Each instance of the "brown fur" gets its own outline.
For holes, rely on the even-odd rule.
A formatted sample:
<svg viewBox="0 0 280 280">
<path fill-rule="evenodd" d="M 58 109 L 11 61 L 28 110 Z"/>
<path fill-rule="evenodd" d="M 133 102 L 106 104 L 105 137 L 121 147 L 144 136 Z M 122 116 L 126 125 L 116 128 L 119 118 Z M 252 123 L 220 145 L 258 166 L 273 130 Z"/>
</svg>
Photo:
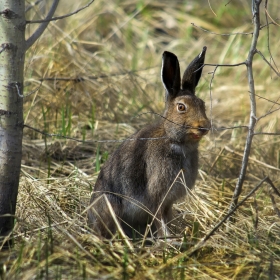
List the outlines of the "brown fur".
<svg viewBox="0 0 280 280">
<path fill-rule="evenodd" d="M 123 142 L 104 165 L 99 174 L 91 199 L 92 206 L 88 213 L 88 224 L 96 233 L 104 237 L 109 237 L 116 232 L 116 226 L 109 211 L 103 195 L 106 195 L 126 234 L 132 236 L 132 228 L 139 232 L 143 233 L 148 223 L 153 220 L 153 228 L 156 232 L 158 237 L 169 235 L 168 223 L 172 220 L 172 204 L 186 195 L 186 187 L 178 180 L 173 184 L 176 177 L 182 170 L 187 188 L 191 189 L 195 184 L 198 168 L 198 146 L 200 138 L 207 133 L 210 128 L 210 123 L 205 113 L 205 106 L 203 101 L 195 96 L 195 88 L 200 78 L 206 50 L 205 46 L 200 55 L 193 60 L 185 71 L 181 85 L 179 62 L 174 54 L 167 52 L 163 53 L 162 76 L 163 84 L 166 90 L 166 105 L 164 116 L 160 122 L 145 127 Z M 185 106 L 186 110 L 182 111 L 178 109 L 180 105 Z M 161 138 L 154 140 L 143 140 L 143 138 Z M 136 139 L 131 142 L 131 138 Z"/>
</svg>

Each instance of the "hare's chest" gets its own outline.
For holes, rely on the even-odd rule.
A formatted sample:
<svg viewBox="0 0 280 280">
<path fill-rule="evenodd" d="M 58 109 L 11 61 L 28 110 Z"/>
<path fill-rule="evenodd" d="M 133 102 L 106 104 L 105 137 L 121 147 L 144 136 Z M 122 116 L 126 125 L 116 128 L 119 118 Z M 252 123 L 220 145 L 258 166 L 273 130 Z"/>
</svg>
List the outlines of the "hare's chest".
<svg viewBox="0 0 280 280">
<path fill-rule="evenodd" d="M 184 180 L 188 188 L 190 189 L 194 186 L 197 175 L 198 169 L 198 150 L 196 149 L 187 149 L 185 146 L 176 144 L 172 144 L 171 147 L 174 158 L 174 165 L 175 165 L 178 172 L 177 175 L 182 169 L 182 174 L 184 175 L 182 179 Z"/>
</svg>

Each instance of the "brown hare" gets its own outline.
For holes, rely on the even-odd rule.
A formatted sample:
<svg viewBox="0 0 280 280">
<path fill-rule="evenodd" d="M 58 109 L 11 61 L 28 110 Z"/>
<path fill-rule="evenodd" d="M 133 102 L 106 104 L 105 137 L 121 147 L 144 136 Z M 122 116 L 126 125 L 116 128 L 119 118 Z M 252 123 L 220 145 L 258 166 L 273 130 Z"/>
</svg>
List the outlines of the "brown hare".
<svg viewBox="0 0 280 280">
<path fill-rule="evenodd" d="M 198 171 L 198 148 L 199 140 L 210 130 L 210 123 L 206 115 L 204 102 L 195 95 L 195 89 L 201 76 L 206 50 L 205 46 L 202 51 L 189 65 L 185 71 L 181 82 L 179 61 L 173 53 L 165 51 L 163 54 L 161 75 L 166 95 L 166 106 L 163 116 L 159 122 L 145 127 L 123 142 L 104 165 L 99 174 L 91 199 L 91 207 L 88 213 L 88 224 L 98 235 L 107 238 L 116 233 L 117 228 L 111 212 L 109 211 L 108 204 L 110 204 L 120 224 L 128 236 L 132 236 L 133 231 L 143 234 L 147 224 L 152 223 L 152 229 L 158 238 L 170 235 L 169 226 L 172 219 L 172 204 L 187 194 L 186 187 L 190 189 L 194 186 Z M 185 185 L 178 177 L 184 177 Z"/>
</svg>

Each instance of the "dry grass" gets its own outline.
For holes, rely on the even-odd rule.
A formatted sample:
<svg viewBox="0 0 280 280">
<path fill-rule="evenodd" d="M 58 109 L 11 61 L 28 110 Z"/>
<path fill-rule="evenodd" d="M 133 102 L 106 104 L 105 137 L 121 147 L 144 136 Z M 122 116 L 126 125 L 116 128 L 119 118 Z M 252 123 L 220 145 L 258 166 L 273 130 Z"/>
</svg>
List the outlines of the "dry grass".
<svg viewBox="0 0 280 280">
<path fill-rule="evenodd" d="M 85 141 L 81 143 L 56 137 L 47 137 L 26 127 L 24 133 L 22 169 L 17 209 L 17 220 L 14 231 L 15 247 L 0 255 L 0 279 L 210 279 L 280 279 L 280 225 L 279 208 L 280 198 L 265 184 L 236 213 L 236 221 L 222 226 L 193 257 L 188 258 L 186 252 L 217 224 L 227 212 L 239 172 L 247 129 L 215 131 L 201 143 L 200 175 L 196 187 L 183 202 L 178 203 L 174 208 L 177 219 L 173 225 L 177 235 L 181 235 L 181 248 L 174 247 L 164 242 L 142 247 L 140 242 L 133 243 L 134 251 L 130 251 L 123 240 L 102 241 L 90 233 L 86 225 L 86 209 L 100 166 L 117 146 L 119 142 L 99 143 L 95 140 L 116 140 L 123 139 L 155 118 L 151 112 L 161 113 L 164 105 L 163 90 L 160 79 L 161 53 L 165 50 L 172 51 L 182 58 L 181 65 L 186 67 L 188 60 L 198 54 L 204 45 L 208 47 L 206 63 L 238 63 L 246 59 L 251 40 L 251 35 L 222 36 L 214 35 L 192 27 L 191 22 L 217 33 L 248 32 L 252 31 L 250 8 L 244 1 L 231 1 L 228 6 L 210 3 L 217 16 L 212 13 L 205 1 L 108 1 L 97 1 L 85 11 L 67 19 L 50 23 L 47 31 L 26 55 L 25 90 L 29 92 L 39 86 L 39 90 L 25 99 L 24 105 L 25 123 L 44 131 L 72 137 Z M 249 99 L 245 67 L 218 68 L 212 86 L 212 101 L 209 95 L 209 89 L 213 68 L 208 66 L 204 70 L 198 93 L 207 103 L 208 113 L 216 127 L 240 125 L 247 125 L 249 118 Z M 276 187 L 280 190 L 280 137 L 261 135 L 254 138 L 247 176 L 241 198 L 245 196 L 265 174 L 269 175 Z M 260 57 L 256 56 L 254 63 L 255 82 L 258 95 L 279 102 L 279 81 Z M 279 132 L 279 111 L 262 119 L 257 126 L 258 131 Z M 278 48 L 279 26 L 270 25 L 270 45 L 274 60 L 278 62 L 280 58 Z M 77 4 L 61 1 L 57 15 L 70 12 L 88 1 L 81 1 Z M 261 98 L 257 100 L 259 117 L 277 106 Z M 264 28 L 257 47 L 268 58 L 267 33 Z M 269 15 L 275 19 L 280 6 L 277 0 L 270 0 Z M 27 14 L 27 18 L 38 18 L 45 9 L 36 7 Z M 35 25 L 26 30 L 31 33 Z M 58 80 L 62 77 L 70 80 Z"/>
</svg>

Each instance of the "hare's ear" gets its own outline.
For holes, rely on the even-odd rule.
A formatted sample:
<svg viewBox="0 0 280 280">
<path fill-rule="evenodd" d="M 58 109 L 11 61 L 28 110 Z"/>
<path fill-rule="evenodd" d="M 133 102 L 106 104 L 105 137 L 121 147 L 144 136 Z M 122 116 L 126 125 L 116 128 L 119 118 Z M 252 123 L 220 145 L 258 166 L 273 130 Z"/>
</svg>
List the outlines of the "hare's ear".
<svg viewBox="0 0 280 280">
<path fill-rule="evenodd" d="M 181 85 L 180 69 L 179 62 L 177 58 L 173 53 L 165 51 L 163 54 L 162 59 L 162 69 L 161 74 L 162 82 L 166 90 L 166 101 L 170 98 L 175 98 L 179 91 L 180 91 Z"/>
<path fill-rule="evenodd" d="M 203 49 L 201 53 L 191 62 L 185 71 L 183 77 L 182 82 L 182 86 L 183 90 L 188 90 L 194 94 L 195 93 L 195 89 L 198 83 L 201 76 L 204 62 L 206 50 L 207 50 L 207 47 L 203 47 Z"/>
</svg>

